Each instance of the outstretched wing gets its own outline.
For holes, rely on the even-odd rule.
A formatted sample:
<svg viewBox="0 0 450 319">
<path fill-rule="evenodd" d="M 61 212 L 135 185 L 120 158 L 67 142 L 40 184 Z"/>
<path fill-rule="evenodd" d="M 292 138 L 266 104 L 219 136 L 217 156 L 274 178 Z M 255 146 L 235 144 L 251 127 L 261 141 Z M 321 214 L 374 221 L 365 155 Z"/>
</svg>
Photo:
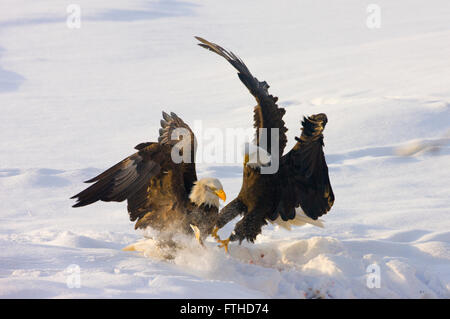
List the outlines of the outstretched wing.
<svg viewBox="0 0 450 319">
<path fill-rule="evenodd" d="M 128 210 L 132 221 L 143 216 L 152 203 L 163 198 L 167 203 L 184 202 L 187 198 L 194 183 L 197 179 L 195 169 L 195 163 L 176 163 L 172 161 L 171 150 L 181 139 L 171 139 L 171 132 L 177 128 L 184 128 L 193 135 L 187 138 L 195 140 L 192 131 L 174 112 L 170 115 L 163 113 L 162 126 L 158 143 L 150 142 L 140 144 L 135 147 L 138 152 L 126 158 L 99 175 L 87 181 L 94 184 L 72 197 L 77 199 L 77 203 L 72 207 L 79 207 L 88 205 L 97 201 L 121 201 L 128 200 Z M 171 180 L 166 176 L 168 171 L 172 171 Z M 165 183 L 168 181 L 171 185 L 162 185 L 163 178 Z M 161 193 L 163 186 L 165 189 L 164 194 Z"/>
<path fill-rule="evenodd" d="M 303 119 L 302 126 L 302 133 L 299 139 L 296 136 L 297 143 L 290 152 L 283 156 L 280 162 L 279 178 L 280 200 L 277 211 L 284 221 L 295 217 L 295 208 L 300 206 L 307 216 L 313 219 L 316 219 L 330 210 L 334 202 L 334 195 L 329 178 L 328 169 L 323 150 L 323 131 L 328 119 L 325 114 L 317 114 Z"/>
<path fill-rule="evenodd" d="M 223 57 L 238 71 L 238 75 L 240 79 L 250 92 L 255 98 L 258 104 L 254 107 L 254 126 L 256 129 L 256 137 L 257 145 L 263 148 L 272 155 L 272 138 L 271 129 L 278 129 L 279 138 L 276 142 L 278 145 L 279 156 L 281 157 L 287 142 L 286 133 L 287 129 L 282 118 L 285 113 L 285 108 L 279 108 L 276 103 L 278 98 L 271 95 L 268 92 L 269 85 L 265 81 L 261 82 L 251 74 L 247 67 L 241 59 L 234 54 L 217 45 L 199 37 L 194 37 L 200 41 L 199 46 L 207 49 Z M 261 129 L 266 129 L 266 132 L 261 135 Z"/>
<path fill-rule="evenodd" d="M 160 144 L 154 143 L 153 144 L 128 157 L 99 175 L 85 182 L 88 183 L 95 183 L 86 189 L 71 198 L 77 198 L 77 203 L 72 207 L 79 207 L 88 205 L 99 200 L 108 202 L 113 201 L 119 202 L 126 199 L 148 183 L 151 178 L 159 174 L 161 167 L 159 162 L 161 157 Z"/>
</svg>

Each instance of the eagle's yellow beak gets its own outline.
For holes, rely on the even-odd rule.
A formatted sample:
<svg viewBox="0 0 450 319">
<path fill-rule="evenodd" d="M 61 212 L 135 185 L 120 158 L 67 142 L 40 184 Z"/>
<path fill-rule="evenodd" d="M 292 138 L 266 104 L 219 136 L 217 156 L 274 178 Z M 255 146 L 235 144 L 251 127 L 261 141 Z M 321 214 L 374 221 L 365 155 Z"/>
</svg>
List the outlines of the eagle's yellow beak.
<svg viewBox="0 0 450 319">
<path fill-rule="evenodd" d="M 226 195 L 224 191 L 222 190 L 216 190 L 215 193 L 218 197 L 224 201 L 226 201 Z"/>
</svg>

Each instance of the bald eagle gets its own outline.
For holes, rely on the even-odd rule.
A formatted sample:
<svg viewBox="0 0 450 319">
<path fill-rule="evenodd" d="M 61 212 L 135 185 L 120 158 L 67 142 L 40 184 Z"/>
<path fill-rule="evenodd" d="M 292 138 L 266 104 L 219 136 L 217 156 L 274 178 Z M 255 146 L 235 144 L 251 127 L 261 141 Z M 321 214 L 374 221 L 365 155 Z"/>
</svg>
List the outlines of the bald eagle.
<svg viewBox="0 0 450 319">
<path fill-rule="evenodd" d="M 168 114 L 164 112 L 158 142 L 148 142 L 139 144 L 135 147 L 138 151 L 97 176 L 85 182 L 94 184 L 72 197 L 78 200 L 72 207 L 79 207 L 88 205 L 100 200 L 105 202 L 114 201 L 119 202 L 127 200 L 129 217 L 131 221 L 136 221 L 135 229 L 144 229 L 148 227 L 166 232 L 194 234 L 200 242 L 212 231 L 218 216 L 219 204 L 219 198 L 225 201 L 226 196 L 220 181 L 214 178 L 205 178 L 197 180 L 195 165 L 196 140 L 194 134 L 187 124 L 174 113 Z M 188 156 L 186 161 L 173 160 L 172 152 Z M 177 134 L 176 130 L 184 130 L 185 135 Z"/>
<path fill-rule="evenodd" d="M 245 239 L 253 243 L 263 226 L 269 221 L 297 224 L 307 222 L 318 225 L 317 218 L 329 212 L 334 202 L 334 194 L 330 183 L 327 166 L 323 150 L 323 131 L 327 122 L 327 116 L 322 113 L 303 118 L 301 136 L 296 138 L 297 143 L 287 154 L 283 155 L 287 140 L 286 133 L 287 129 L 283 120 L 285 109 L 277 106 L 277 98 L 268 93 L 269 86 L 265 81 L 261 82 L 254 77 L 240 58 L 219 46 L 204 39 L 195 37 L 200 41 L 199 45 L 225 58 L 237 71 L 240 79 L 257 101 L 254 111 L 254 126 L 257 130 L 255 138 L 256 146 L 253 150 L 264 149 L 273 162 L 275 155 L 279 165 L 277 172 L 270 174 L 262 174 L 262 168 L 266 163 L 260 161 L 250 164 L 249 158 L 254 155 L 250 148 L 246 148 L 243 173 L 243 182 L 239 195 L 220 211 L 213 234 L 226 250 L 230 241 L 237 241 L 241 242 Z M 237 223 L 230 237 L 221 241 L 216 232 L 240 213 L 244 217 Z M 272 128 L 277 129 L 278 139 L 272 146 Z M 265 143 L 259 129 L 267 129 L 266 139 Z"/>
</svg>

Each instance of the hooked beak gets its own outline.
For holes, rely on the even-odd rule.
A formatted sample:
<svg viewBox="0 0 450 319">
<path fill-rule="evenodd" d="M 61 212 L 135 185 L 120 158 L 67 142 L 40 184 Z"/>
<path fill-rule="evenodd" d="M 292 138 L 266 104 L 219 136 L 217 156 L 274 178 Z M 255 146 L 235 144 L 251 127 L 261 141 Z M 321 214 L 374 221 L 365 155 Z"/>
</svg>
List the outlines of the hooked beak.
<svg viewBox="0 0 450 319">
<path fill-rule="evenodd" d="M 226 201 L 226 195 L 224 191 L 222 190 L 216 190 L 215 193 L 218 197 L 224 201 Z"/>
</svg>

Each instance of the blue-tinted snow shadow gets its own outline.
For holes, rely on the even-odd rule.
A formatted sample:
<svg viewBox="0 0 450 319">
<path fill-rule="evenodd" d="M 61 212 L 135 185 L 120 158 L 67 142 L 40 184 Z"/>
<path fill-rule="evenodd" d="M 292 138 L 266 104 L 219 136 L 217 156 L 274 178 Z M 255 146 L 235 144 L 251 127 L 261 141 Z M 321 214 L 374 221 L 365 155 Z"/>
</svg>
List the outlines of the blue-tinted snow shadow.
<svg viewBox="0 0 450 319">
<path fill-rule="evenodd" d="M 7 92 L 16 91 L 25 80 L 25 78 L 19 74 L 5 69 L 0 65 L 0 93 Z M 4 49 L 0 47 L 0 58 L 1 60 L 1 56 Z"/>
<path fill-rule="evenodd" d="M 148 7 L 140 10 L 114 9 L 108 9 L 88 20 L 113 21 L 130 21 L 149 20 L 168 17 L 193 16 L 195 8 L 199 6 L 199 5 L 184 1 L 172 0 L 163 0 L 148 4 Z"/>
<path fill-rule="evenodd" d="M 143 9 L 106 9 L 97 14 L 91 15 L 87 12 L 83 11 L 83 7 L 81 7 L 81 22 L 86 21 L 120 21 L 127 22 L 145 20 L 151 20 L 161 18 L 172 17 L 189 16 L 194 14 L 195 10 L 199 5 L 185 1 L 171 0 L 160 0 L 160 1 L 148 3 Z M 64 12 L 60 15 L 45 16 L 29 18 L 21 18 L 3 21 L 0 21 L 0 28 L 3 29 L 10 27 L 32 26 L 35 25 L 59 23 L 65 27 L 68 15 L 69 14 Z"/>
<path fill-rule="evenodd" d="M 373 157 L 393 156 L 395 153 L 395 147 L 389 146 L 387 147 L 371 147 L 355 150 L 350 151 L 346 153 L 336 154 L 326 154 L 326 159 L 329 164 L 341 164 L 345 160 L 359 158 L 368 156 Z"/>
<path fill-rule="evenodd" d="M 33 184 L 36 187 L 51 188 L 58 187 L 62 187 L 70 185 L 70 181 L 67 178 L 59 176 L 61 174 L 65 171 L 45 168 L 41 168 L 43 169 L 39 169 L 34 173 Z"/>
<path fill-rule="evenodd" d="M 189 16 L 194 14 L 195 10 L 199 5 L 185 1 L 173 0 L 160 0 L 160 1 L 148 3 L 145 8 L 138 10 L 116 9 L 106 9 L 102 12 L 98 14 L 89 16 L 82 11 L 81 21 L 118 21 L 127 22 L 172 17 Z M 60 23 L 65 26 L 67 18 L 67 13 L 59 15 L 47 16 L 28 18 L 22 18 L 0 21 L 0 29 L 5 29 L 11 27 L 31 26 L 36 25 Z M 0 93 L 5 92 L 16 91 L 25 80 L 23 76 L 17 73 L 5 69 L 0 66 Z M 0 46 L 0 58 L 3 50 Z"/>
<path fill-rule="evenodd" d="M 203 170 L 205 171 L 209 174 L 217 178 L 229 178 L 242 177 L 243 169 L 242 165 L 236 166 L 232 166 L 226 165 L 222 166 L 216 165 L 217 166 L 212 165 L 214 166 L 209 166 Z"/>
<path fill-rule="evenodd" d="M 27 26 L 44 24 L 57 23 L 64 23 L 65 25 L 67 17 L 65 16 L 52 16 L 50 17 L 46 16 L 42 16 L 44 17 L 24 18 L 20 18 L 2 21 L 0 21 L 0 27 L 1 29 L 5 29 L 10 27 L 14 27 Z"/>
<path fill-rule="evenodd" d="M 285 108 L 289 107 L 298 106 L 302 104 L 301 101 L 295 100 L 283 100 L 279 102 L 280 106 Z"/>
<path fill-rule="evenodd" d="M 16 168 L 11 168 L 13 169 L 0 169 L 0 178 L 5 177 L 17 176 L 17 175 L 21 174 L 21 170 Z"/>
</svg>

